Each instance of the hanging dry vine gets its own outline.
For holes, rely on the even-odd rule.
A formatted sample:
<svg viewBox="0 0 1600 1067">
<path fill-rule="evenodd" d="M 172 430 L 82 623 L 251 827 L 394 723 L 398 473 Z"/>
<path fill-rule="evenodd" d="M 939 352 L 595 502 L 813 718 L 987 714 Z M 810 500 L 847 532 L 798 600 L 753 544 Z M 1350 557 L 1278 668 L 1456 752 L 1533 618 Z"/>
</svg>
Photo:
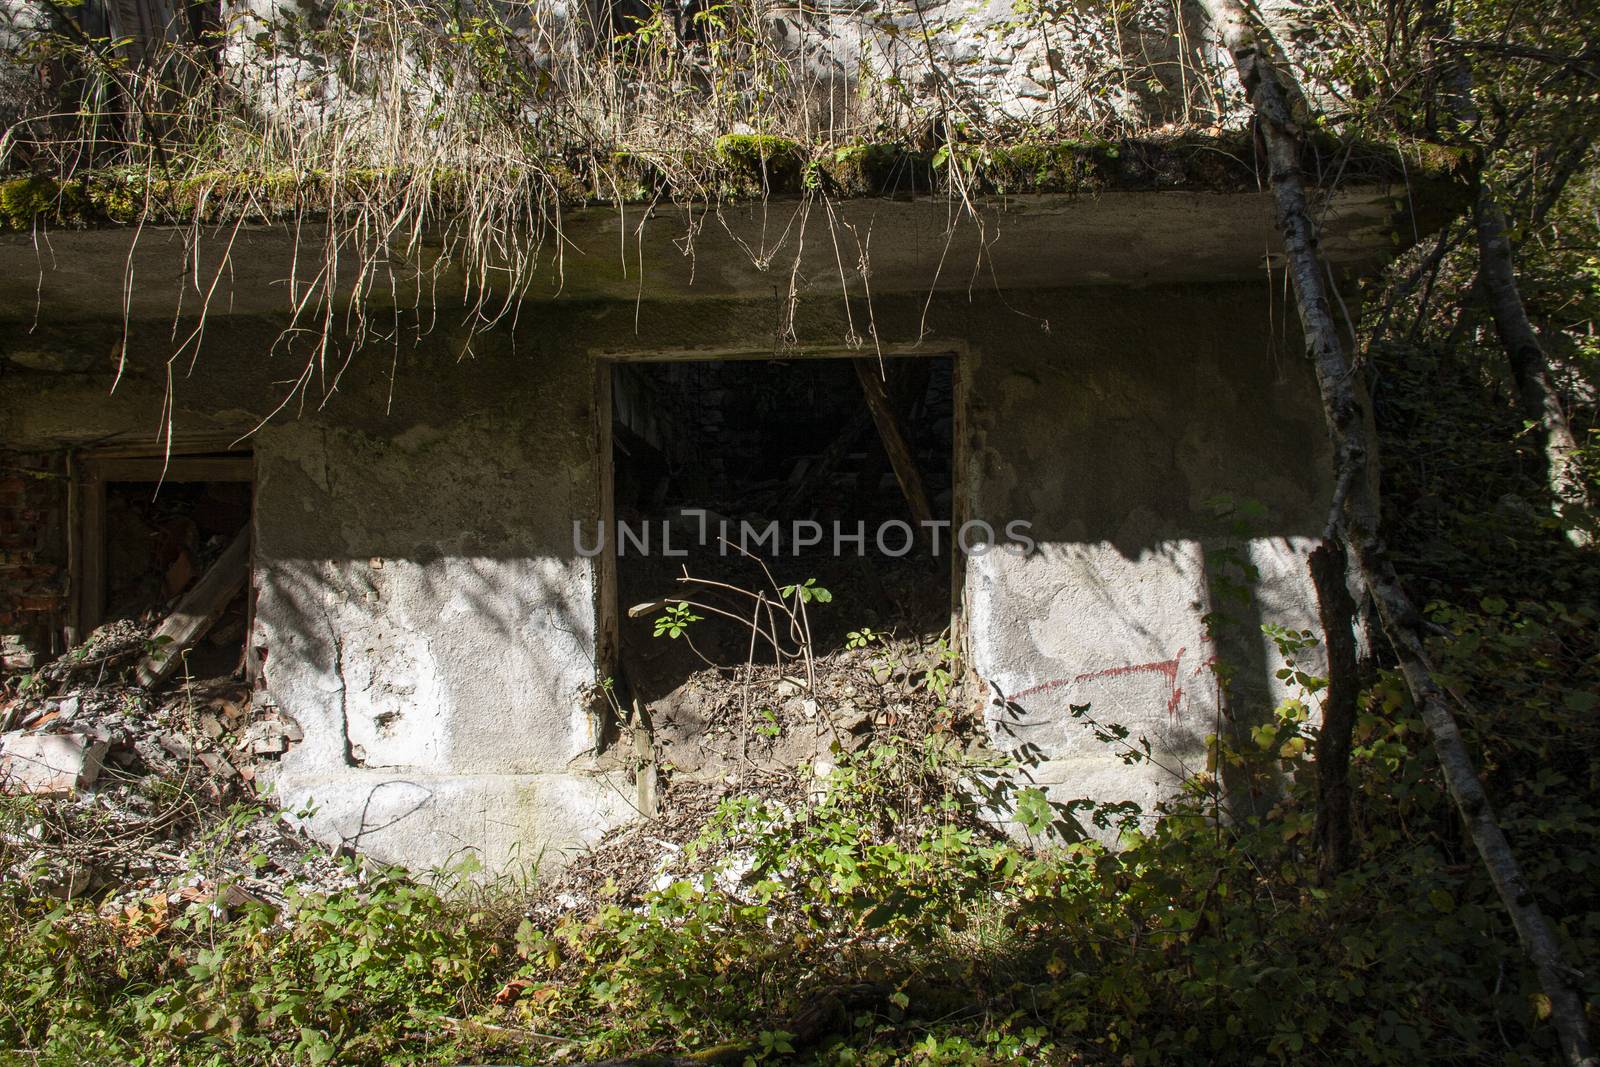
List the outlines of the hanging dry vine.
<svg viewBox="0 0 1600 1067">
<path fill-rule="evenodd" d="M 562 215 L 575 204 L 611 204 L 624 213 L 624 232 L 640 248 L 650 207 L 676 207 L 686 253 L 725 204 L 787 195 L 786 221 L 772 247 L 745 249 L 761 270 L 791 262 L 786 334 L 792 331 L 801 243 L 815 207 L 837 250 L 841 296 L 867 295 L 866 240 L 833 211 L 839 197 L 884 191 L 884 171 L 909 172 L 951 198 L 950 229 L 982 221 L 972 202 L 985 165 L 1025 175 L 1074 169 L 1039 146 L 1097 144 L 1148 128 L 1161 114 L 1194 114 L 1216 96 L 1216 72 L 1189 53 L 1112 52 L 1121 34 L 1180 41 L 1177 8 L 1151 0 L 1112 13 L 1029 4 L 983 32 L 1045 56 L 1047 37 L 1076 27 L 1073 48 L 1087 60 L 1069 80 L 1051 68 L 1047 96 L 1007 110 L 964 73 L 953 43 L 965 16 L 961 11 L 798 8 L 767 0 L 675 4 L 625 0 L 569 5 L 530 0 L 445 5 L 437 0 L 336 0 L 324 5 L 225 5 L 168 33 L 120 37 L 91 17 L 100 8 L 22 0 L 34 23 L 0 39 L 0 68 L 26 72 L 29 96 L 0 104 L 16 118 L 0 138 L 0 167 L 17 173 L 0 199 L 8 226 L 38 230 L 55 220 L 177 225 L 184 232 L 189 279 L 175 323 L 167 377 L 175 381 L 195 365 L 213 309 L 226 303 L 239 228 L 262 221 L 281 226 L 294 241 L 287 318 L 276 352 L 296 361 L 279 408 L 327 401 L 358 352 L 430 330 L 442 315 L 459 315 L 466 338 L 516 316 L 540 271 L 563 272 Z M 1186 95 L 1135 94 L 1128 86 L 1171 84 Z"/>
</svg>

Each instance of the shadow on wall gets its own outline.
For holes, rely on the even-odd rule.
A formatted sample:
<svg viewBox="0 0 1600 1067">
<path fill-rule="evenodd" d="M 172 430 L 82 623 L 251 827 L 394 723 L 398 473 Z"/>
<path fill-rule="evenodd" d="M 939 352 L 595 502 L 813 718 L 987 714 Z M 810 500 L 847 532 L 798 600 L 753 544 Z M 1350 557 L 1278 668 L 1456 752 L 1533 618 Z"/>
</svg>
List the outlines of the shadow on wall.
<svg viewBox="0 0 1600 1067">
<path fill-rule="evenodd" d="M 1009 568 L 986 566 L 980 582 L 1015 591 L 991 603 L 981 587 L 974 597 L 980 620 L 986 607 L 1010 614 L 995 633 L 974 633 L 975 654 L 988 686 L 986 715 L 995 744 L 1022 764 L 1014 780 L 989 782 L 990 807 L 1005 811 L 1021 786 L 1042 786 L 1055 802 L 1055 835 L 1069 841 L 1092 835 L 1075 814 L 1077 799 L 1136 803 L 1146 814 L 1174 785 L 1208 769 L 1207 740 L 1216 734 L 1234 745 L 1250 744 L 1252 728 L 1273 720 L 1275 707 L 1293 693 L 1275 675 L 1284 663 L 1264 624 L 1316 629 L 1314 593 L 1304 566 L 1316 540 L 1302 536 L 1222 536 L 1164 544 L 1129 560 L 1105 546 L 1044 544 L 1031 559 Z M 1282 783 L 1235 777 L 1224 764 L 1223 792 L 1235 816 L 1259 813 L 1272 804 Z M 1054 571 L 1060 582 L 1042 590 L 1019 575 L 1031 569 Z M 1300 665 L 1315 675 L 1323 671 L 1321 648 L 1299 653 Z"/>
<path fill-rule="evenodd" d="M 359 807 L 347 799 L 327 814 L 341 841 L 353 847 L 412 818 L 446 834 L 431 810 L 443 779 L 459 775 L 526 775 L 564 772 L 594 745 L 592 589 L 587 569 L 530 544 L 527 558 L 457 557 L 423 545 L 399 556 L 400 545 L 382 535 L 372 538 L 369 558 L 259 560 L 256 642 L 265 655 L 264 680 L 270 698 L 305 729 L 305 740 L 285 756 L 280 772 L 302 782 L 381 775 Z M 432 848 L 436 855 L 479 844 L 461 835 L 453 848 Z M 459 830 L 474 833 L 473 820 L 466 819 Z"/>
<path fill-rule="evenodd" d="M 338 711 L 347 765 L 497 773 L 558 769 L 580 753 L 574 750 L 553 763 L 550 750 L 559 740 L 536 728 L 549 722 L 539 705 L 578 706 L 593 675 L 594 625 L 587 567 L 555 556 L 410 558 L 376 555 L 363 559 L 261 561 L 257 641 L 265 654 L 268 689 L 298 718 L 304 713 L 288 701 L 306 696 L 307 681 L 329 696 L 323 705 Z"/>
</svg>

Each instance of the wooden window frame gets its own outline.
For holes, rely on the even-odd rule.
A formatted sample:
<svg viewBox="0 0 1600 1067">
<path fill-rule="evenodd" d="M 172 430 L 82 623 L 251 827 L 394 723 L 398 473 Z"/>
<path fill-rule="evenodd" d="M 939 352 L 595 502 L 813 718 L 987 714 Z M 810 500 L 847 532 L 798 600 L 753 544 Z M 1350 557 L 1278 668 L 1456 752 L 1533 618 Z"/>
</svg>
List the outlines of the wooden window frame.
<svg viewBox="0 0 1600 1067">
<path fill-rule="evenodd" d="M 252 452 L 230 450 L 231 440 L 190 442 L 169 456 L 158 450 L 114 447 L 79 450 L 72 455 L 69 572 L 69 618 L 66 636 L 69 647 L 78 643 L 104 621 L 108 534 L 106 507 L 108 484 L 115 482 L 178 483 L 211 482 L 244 482 L 252 484 L 251 524 L 254 520 L 255 461 Z M 247 635 L 253 618 L 253 594 L 247 597 Z"/>
</svg>

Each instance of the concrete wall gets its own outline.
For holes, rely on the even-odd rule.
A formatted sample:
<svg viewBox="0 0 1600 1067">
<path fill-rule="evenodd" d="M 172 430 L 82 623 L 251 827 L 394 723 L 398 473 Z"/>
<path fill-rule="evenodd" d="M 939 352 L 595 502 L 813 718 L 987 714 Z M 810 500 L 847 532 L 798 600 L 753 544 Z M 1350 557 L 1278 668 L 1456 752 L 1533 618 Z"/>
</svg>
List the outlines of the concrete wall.
<svg viewBox="0 0 1600 1067">
<path fill-rule="evenodd" d="M 498 866 L 534 848 L 574 846 L 601 833 L 626 811 L 619 790 L 605 776 L 582 774 L 581 761 L 596 748 L 588 693 L 593 683 L 595 577 L 587 560 L 572 558 L 570 517 L 595 507 L 593 459 L 550 422 L 588 414 L 555 409 L 446 419 L 385 438 L 334 428 L 287 427 L 263 432 L 258 447 L 255 643 L 267 650 L 265 675 L 269 697 L 305 728 L 306 741 L 286 754 L 273 783 L 285 806 L 321 805 L 312 823 L 318 832 L 378 853 L 437 861 L 470 847 Z"/>
<path fill-rule="evenodd" d="M 1262 621 L 1315 629 L 1315 604 L 1304 562 L 1325 517 L 1329 460 L 1313 383 L 1290 338 L 1273 337 L 1259 285 L 1147 291 L 1112 290 L 1039 300 L 1056 315 L 1049 334 L 993 304 L 964 315 L 964 511 L 996 527 L 1025 518 L 1040 547 L 1026 558 L 1002 548 L 968 561 L 965 600 L 972 667 L 1025 713 L 991 704 L 988 715 L 994 744 L 1025 763 L 1018 781 L 1046 785 L 1052 799 L 1134 800 L 1149 809 L 1184 775 L 1203 768 L 1206 735 L 1245 727 L 1284 695 Z M 267 673 L 272 695 L 306 725 L 308 741 L 286 759 L 277 785 L 285 801 L 322 800 L 318 830 L 417 860 L 471 844 L 496 863 L 514 841 L 553 840 L 552 828 L 586 827 L 559 842 L 569 848 L 629 814 L 617 780 L 568 773 L 594 745 L 583 691 L 594 681 L 594 570 L 571 552 L 571 519 L 597 517 L 588 352 L 617 344 L 564 347 L 540 363 L 546 391 L 535 416 L 511 404 L 380 438 L 344 430 L 291 427 L 262 434 L 258 512 L 261 640 L 272 650 Z M 1132 768 L 1069 712 L 1076 704 L 1151 741 L 1155 758 Z M 1234 668 L 1230 701 L 1212 671 L 1219 654 Z"/>
<path fill-rule="evenodd" d="M 264 697 L 301 723 L 306 735 L 269 778 L 280 800 L 327 839 L 418 866 L 447 863 L 470 849 L 495 868 L 559 859 L 630 816 L 631 785 L 591 760 L 597 573 L 572 550 L 571 522 L 600 514 L 594 355 L 651 349 L 760 351 L 771 345 L 772 304 L 754 300 L 548 306 L 526 312 L 518 329 L 480 338 L 464 361 L 453 338 L 358 358 L 323 412 L 285 410 L 252 438 L 257 456 L 255 645 L 266 650 Z M 929 351 L 962 350 L 964 509 L 975 519 L 1030 519 L 1040 549 L 1026 558 L 996 552 L 970 561 L 964 591 L 972 666 L 1027 712 L 1019 724 L 990 709 L 995 742 L 1032 762 L 1024 776 L 1050 785 L 1052 797 L 1153 800 L 1173 784 L 1159 769 L 1125 767 L 1067 713 L 1075 703 L 1151 737 L 1165 765 L 1195 767 L 1219 708 L 1203 617 L 1213 604 L 1230 547 L 1262 568 L 1255 604 L 1221 640 L 1246 687 L 1272 687 L 1261 619 L 1308 626 L 1314 615 L 1301 557 L 1321 522 L 1328 460 L 1313 386 L 1291 340 L 1270 335 L 1270 296 L 1260 282 L 1179 288 L 1105 288 L 935 299 L 925 314 L 922 295 L 882 297 L 873 311 L 881 337 L 915 337 L 926 323 Z M 90 361 L 51 373 L 7 367 L 0 424 L 7 445 L 77 445 L 110 434 L 153 442 L 169 327 L 153 324 L 129 341 L 136 361 L 109 395 L 109 367 Z M 177 393 L 179 429 L 248 430 L 277 406 L 295 364 L 264 358 L 277 325 L 214 322 L 212 348 Z M 108 352 L 120 325 L 110 321 L 52 326 L 26 343 Z M 815 300 L 796 323 L 802 342 L 820 354 L 844 335 L 843 306 Z M 1206 504 L 1224 494 L 1265 504 L 1260 529 L 1242 541 Z"/>
<path fill-rule="evenodd" d="M 966 592 L 972 666 L 1011 705 L 991 702 L 987 715 L 995 744 L 1026 762 L 1022 779 L 1046 786 L 1052 800 L 1134 800 L 1149 810 L 1179 776 L 1204 769 L 1206 735 L 1249 725 L 1229 720 L 1267 711 L 1286 694 L 1272 673 L 1282 664 L 1260 624 L 1316 628 L 1315 599 L 1305 564 L 1331 497 L 1326 436 L 1311 374 L 1289 338 L 1272 338 L 1259 289 L 1241 286 L 1161 293 L 1108 293 L 1090 330 L 1062 323 L 1041 343 L 985 347 L 976 354 L 970 374 L 971 477 L 967 486 L 967 511 L 1001 530 L 1012 518 L 1030 518 L 1038 549 L 1028 556 L 1003 547 L 968 561 Z M 1086 705 L 1095 721 L 1121 724 L 1153 746 L 1153 759 L 1131 768 L 1070 709 Z M 1235 669 L 1229 700 L 1213 669 L 1219 655 Z"/>
</svg>

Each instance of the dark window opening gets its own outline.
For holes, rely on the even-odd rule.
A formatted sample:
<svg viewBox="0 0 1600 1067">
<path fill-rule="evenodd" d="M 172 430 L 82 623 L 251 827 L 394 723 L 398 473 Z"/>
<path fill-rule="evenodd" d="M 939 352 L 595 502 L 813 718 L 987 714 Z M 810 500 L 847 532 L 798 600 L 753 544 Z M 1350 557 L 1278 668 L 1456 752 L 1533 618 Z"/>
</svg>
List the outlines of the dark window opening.
<svg viewBox="0 0 1600 1067">
<path fill-rule="evenodd" d="M 75 569 L 78 629 L 84 634 L 104 623 L 125 620 L 152 631 L 182 606 L 237 538 L 248 538 L 253 505 L 253 468 L 248 453 L 184 453 L 170 457 L 143 455 L 87 455 L 81 459 L 79 542 Z M 245 640 L 251 619 L 249 581 L 218 613 L 213 602 L 205 608 L 203 630 L 184 654 L 184 668 L 192 678 L 211 678 L 235 674 L 245 667 Z"/>
</svg>

